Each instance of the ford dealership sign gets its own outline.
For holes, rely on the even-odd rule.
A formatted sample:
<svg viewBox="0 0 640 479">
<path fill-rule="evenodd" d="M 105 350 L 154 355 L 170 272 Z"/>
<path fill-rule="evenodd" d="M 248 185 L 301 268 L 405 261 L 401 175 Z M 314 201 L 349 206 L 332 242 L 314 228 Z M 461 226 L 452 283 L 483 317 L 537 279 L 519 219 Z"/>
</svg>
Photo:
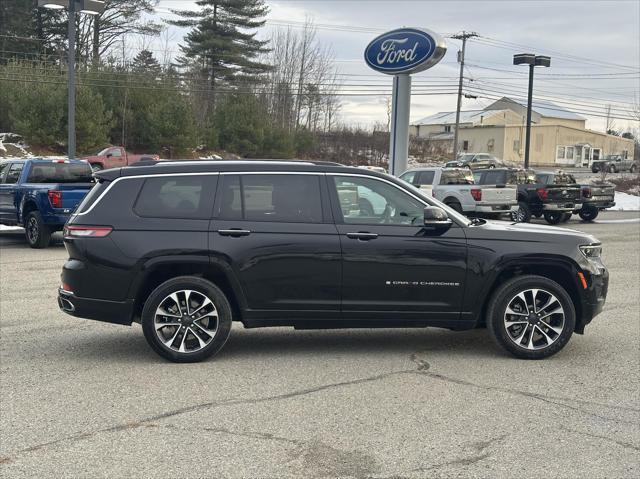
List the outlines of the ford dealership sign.
<svg viewBox="0 0 640 479">
<path fill-rule="evenodd" d="M 365 61 L 374 70 L 388 74 L 408 74 L 425 70 L 435 65 L 443 58 L 446 51 L 446 45 L 443 39 L 435 33 L 429 31 L 412 28 L 403 28 L 388 32 L 377 37 L 368 45 L 365 51 Z"/>
</svg>

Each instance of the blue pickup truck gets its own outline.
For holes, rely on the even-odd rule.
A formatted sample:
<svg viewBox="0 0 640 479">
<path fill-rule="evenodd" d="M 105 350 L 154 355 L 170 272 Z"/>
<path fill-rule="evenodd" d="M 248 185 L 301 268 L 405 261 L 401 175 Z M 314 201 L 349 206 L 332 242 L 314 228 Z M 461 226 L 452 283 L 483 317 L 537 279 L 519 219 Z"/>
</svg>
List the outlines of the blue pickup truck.
<svg viewBox="0 0 640 479">
<path fill-rule="evenodd" d="M 87 162 L 78 160 L 55 160 L 34 158 L 10 160 L 0 162 L 0 225 L 24 226 L 27 242 L 33 248 L 43 248 L 49 245 L 52 232 L 61 230 L 71 214 L 94 184 L 91 167 Z"/>
</svg>

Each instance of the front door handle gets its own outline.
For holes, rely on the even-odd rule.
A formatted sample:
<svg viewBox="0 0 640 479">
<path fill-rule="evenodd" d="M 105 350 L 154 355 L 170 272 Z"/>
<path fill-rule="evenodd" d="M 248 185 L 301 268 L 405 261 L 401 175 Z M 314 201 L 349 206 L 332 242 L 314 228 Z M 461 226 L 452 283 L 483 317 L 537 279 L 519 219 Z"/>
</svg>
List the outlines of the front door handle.
<svg viewBox="0 0 640 479">
<path fill-rule="evenodd" d="M 237 237 L 246 236 L 250 235 L 251 231 L 237 228 L 232 228 L 234 229 L 226 229 L 218 230 L 218 233 L 222 236 L 226 236 Z"/>
<path fill-rule="evenodd" d="M 376 239 L 378 236 L 378 234 L 365 232 L 355 232 L 353 233 L 347 233 L 346 236 L 351 239 L 357 239 L 362 241 L 366 241 Z"/>
</svg>

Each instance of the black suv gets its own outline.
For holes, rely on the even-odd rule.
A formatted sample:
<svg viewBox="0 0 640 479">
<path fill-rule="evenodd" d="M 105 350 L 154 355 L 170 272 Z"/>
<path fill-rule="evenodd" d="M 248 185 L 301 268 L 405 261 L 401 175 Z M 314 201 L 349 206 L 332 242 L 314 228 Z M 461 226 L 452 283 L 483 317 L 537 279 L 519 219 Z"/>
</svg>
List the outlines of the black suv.
<svg viewBox="0 0 640 479">
<path fill-rule="evenodd" d="M 290 326 L 301 329 L 372 327 L 441 327 L 459 331 L 487 325 L 495 341 L 519 358 L 544 358 L 562 349 L 574 331 L 580 334 L 604 306 L 609 276 L 600 259 L 601 244 L 594 237 L 575 231 L 542 226 L 470 220 L 404 182 L 381 173 L 327 163 L 272 161 L 165 162 L 96 172 L 97 183 L 65 227 L 64 240 L 69 256 L 63 268 L 58 300 L 61 310 L 79 317 L 127 325 L 140 321 L 149 345 L 163 357 L 180 362 L 199 361 L 219 351 L 229 336 L 233 320 L 247 327 Z"/>
</svg>

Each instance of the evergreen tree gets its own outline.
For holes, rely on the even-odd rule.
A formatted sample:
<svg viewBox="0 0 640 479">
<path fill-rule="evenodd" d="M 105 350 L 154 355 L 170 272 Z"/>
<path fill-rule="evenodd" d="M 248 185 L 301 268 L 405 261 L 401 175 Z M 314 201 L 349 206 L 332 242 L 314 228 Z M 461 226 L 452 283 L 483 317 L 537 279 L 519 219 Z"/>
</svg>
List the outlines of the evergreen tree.
<svg viewBox="0 0 640 479">
<path fill-rule="evenodd" d="M 221 82 L 234 85 L 240 80 L 250 80 L 267 71 L 269 66 L 257 60 L 258 56 L 269 50 L 265 47 L 268 42 L 256 39 L 255 29 L 264 25 L 268 9 L 262 0 L 199 0 L 195 3 L 200 7 L 200 11 L 171 10 L 182 19 L 169 21 L 173 25 L 192 28 L 185 38 L 185 44 L 180 46 L 184 56 L 180 58 L 181 63 L 194 67 L 213 89 Z"/>
<path fill-rule="evenodd" d="M 158 61 L 156 60 L 151 51 L 145 49 L 140 51 L 136 56 L 133 61 L 133 69 L 135 72 L 146 73 L 153 73 L 157 74 L 161 71 L 161 67 Z"/>
</svg>

